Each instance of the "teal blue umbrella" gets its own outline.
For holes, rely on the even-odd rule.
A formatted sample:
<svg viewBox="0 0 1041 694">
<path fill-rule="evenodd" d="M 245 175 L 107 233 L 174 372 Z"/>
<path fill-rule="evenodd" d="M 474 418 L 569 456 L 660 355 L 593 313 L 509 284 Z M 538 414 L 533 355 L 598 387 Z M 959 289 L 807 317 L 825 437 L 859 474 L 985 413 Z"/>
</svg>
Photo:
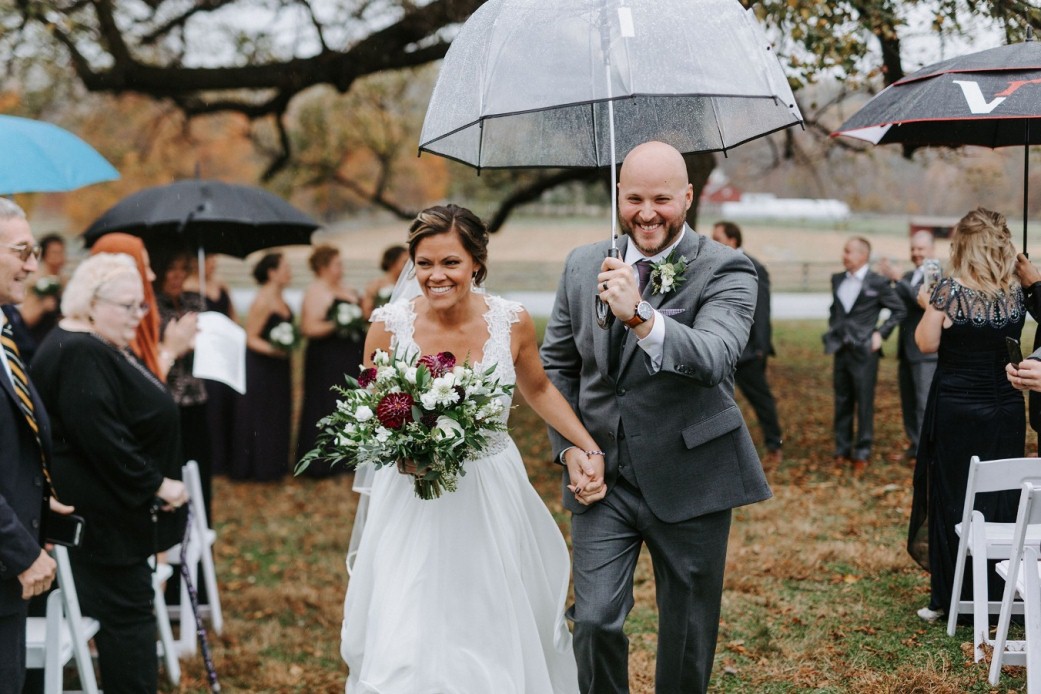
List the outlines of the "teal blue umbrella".
<svg viewBox="0 0 1041 694">
<path fill-rule="evenodd" d="M 119 172 L 89 145 L 71 132 L 49 123 L 7 115 L 0 115 L 0 182 L 0 194 L 68 191 L 95 183 L 119 178 Z"/>
</svg>

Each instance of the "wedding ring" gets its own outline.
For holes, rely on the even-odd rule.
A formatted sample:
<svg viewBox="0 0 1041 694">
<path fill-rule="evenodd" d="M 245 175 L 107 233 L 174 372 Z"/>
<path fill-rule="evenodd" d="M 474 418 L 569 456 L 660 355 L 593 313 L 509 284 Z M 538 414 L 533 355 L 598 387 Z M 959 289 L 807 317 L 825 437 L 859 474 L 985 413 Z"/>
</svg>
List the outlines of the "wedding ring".
<svg viewBox="0 0 1041 694">
<path fill-rule="evenodd" d="M 605 293 L 608 289 L 608 285 L 607 281 L 604 281 L 602 285 L 602 289 Z"/>
</svg>

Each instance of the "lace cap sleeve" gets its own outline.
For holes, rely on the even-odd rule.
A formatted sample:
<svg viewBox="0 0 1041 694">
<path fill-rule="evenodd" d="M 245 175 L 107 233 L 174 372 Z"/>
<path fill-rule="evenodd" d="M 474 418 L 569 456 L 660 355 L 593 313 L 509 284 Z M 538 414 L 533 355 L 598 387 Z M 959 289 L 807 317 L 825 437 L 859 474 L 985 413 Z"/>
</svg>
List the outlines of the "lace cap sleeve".
<svg viewBox="0 0 1041 694">
<path fill-rule="evenodd" d="M 374 310 L 370 318 L 371 323 L 383 322 L 386 329 L 392 336 L 392 349 L 410 346 L 412 341 L 413 309 L 411 302 L 403 301 L 388 304 Z"/>
<path fill-rule="evenodd" d="M 953 279 L 946 277 L 941 279 L 933 289 L 930 299 L 930 304 L 940 311 L 945 311 L 950 304 L 952 299 L 952 295 Z"/>
<path fill-rule="evenodd" d="M 994 298 L 961 284 L 952 278 L 943 278 L 934 289 L 930 301 L 931 305 L 943 312 L 956 324 L 970 324 L 977 327 L 990 326 L 1000 329 L 1011 322 L 1015 323 L 1021 320 L 1025 309 L 1022 289 L 1015 284 L 1009 292 L 1001 292 Z"/>
</svg>

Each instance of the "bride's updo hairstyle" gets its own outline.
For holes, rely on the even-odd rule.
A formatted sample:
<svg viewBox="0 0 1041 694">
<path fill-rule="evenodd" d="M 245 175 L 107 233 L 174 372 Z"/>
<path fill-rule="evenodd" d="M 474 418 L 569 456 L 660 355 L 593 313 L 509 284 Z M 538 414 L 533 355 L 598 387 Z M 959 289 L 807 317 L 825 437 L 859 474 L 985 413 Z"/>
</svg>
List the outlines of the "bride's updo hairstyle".
<svg viewBox="0 0 1041 694">
<path fill-rule="evenodd" d="M 410 258 L 415 261 L 416 249 L 419 242 L 428 237 L 455 231 L 458 235 L 462 244 L 472 257 L 477 268 L 474 274 L 474 283 L 480 287 L 487 275 L 487 260 L 489 235 L 483 222 L 470 210 L 453 204 L 430 207 L 419 213 L 409 229 L 408 250 Z"/>
<path fill-rule="evenodd" d="M 951 245 L 950 258 L 952 273 L 956 276 L 970 280 L 976 288 L 992 298 L 996 298 L 999 293 L 1010 291 L 1015 281 L 1016 252 L 1005 216 L 978 206 L 962 218 L 955 227 Z"/>
</svg>

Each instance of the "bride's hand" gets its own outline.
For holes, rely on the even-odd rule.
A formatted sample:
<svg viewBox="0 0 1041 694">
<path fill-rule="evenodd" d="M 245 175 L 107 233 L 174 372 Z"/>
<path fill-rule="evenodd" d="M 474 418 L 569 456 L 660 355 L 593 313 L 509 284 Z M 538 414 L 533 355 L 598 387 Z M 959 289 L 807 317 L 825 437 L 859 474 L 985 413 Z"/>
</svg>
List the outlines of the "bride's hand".
<svg viewBox="0 0 1041 694">
<path fill-rule="evenodd" d="M 584 505 L 590 505 L 604 498 L 606 494 L 606 486 L 604 482 L 604 459 L 602 455 L 598 454 L 590 456 L 585 451 L 576 447 L 569 450 L 565 456 L 568 468 L 570 483 L 567 488 L 574 494 L 577 501 Z"/>
<path fill-rule="evenodd" d="M 419 472 L 417 465 L 412 459 L 401 459 L 397 461 L 397 468 L 400 474 L 418 476 Z"/>
</svg>

